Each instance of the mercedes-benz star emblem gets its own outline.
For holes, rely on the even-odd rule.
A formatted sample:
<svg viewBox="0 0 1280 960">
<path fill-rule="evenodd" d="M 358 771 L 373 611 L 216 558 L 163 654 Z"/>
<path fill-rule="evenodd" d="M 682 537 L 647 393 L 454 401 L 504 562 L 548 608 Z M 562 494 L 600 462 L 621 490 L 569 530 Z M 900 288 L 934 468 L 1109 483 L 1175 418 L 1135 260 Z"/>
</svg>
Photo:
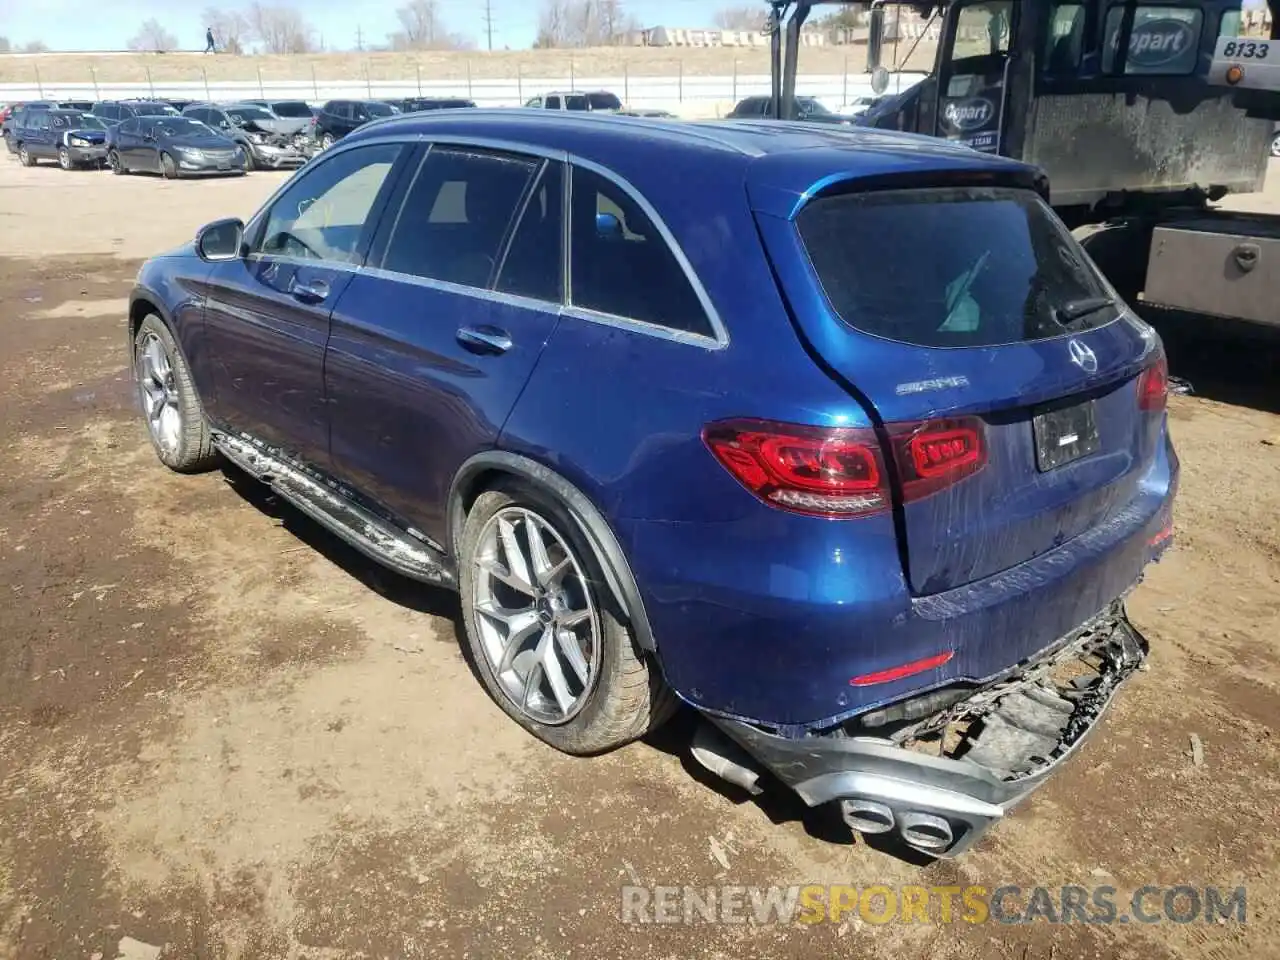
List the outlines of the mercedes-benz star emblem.
<svg viewBox="0 0 1280 960">
<path fill-rule="evenodd" d="M 1069 341 L 1068 348 L 1071 360 L 1085 372 L 1091 374 L 1097 371 L 1098 365 L 1097 357 L 1091 348 L 1077 340 L 1073 339 Z"/>
</svg>

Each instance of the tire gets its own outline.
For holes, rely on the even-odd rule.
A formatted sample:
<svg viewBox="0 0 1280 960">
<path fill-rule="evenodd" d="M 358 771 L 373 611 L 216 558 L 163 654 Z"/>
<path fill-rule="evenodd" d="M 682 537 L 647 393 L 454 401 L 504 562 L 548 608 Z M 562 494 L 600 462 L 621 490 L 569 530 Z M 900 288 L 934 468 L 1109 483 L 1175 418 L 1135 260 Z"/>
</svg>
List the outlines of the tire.
<svg viewBox="0 0 1280 960">
<path fill-rule="evenodd" d="M 1280 132 L 1277 132 L 1273 137 L 1270 144 L 1270 156 L 1274 158 L 1280 158 Z"/>
<path fill-rule="evenodd" d="M 134 379 L 151 442 L 161 462 L 176 473 L 195 473 L 205 471 L 216 465 L 217 457 L 199 396 L 184 356 L 168 327 L 158 315 L 150 314 L 143 319 L 134 338 L 133 353 Z"/>
<path fill-rule="evenodd" d="M 166 152 L 161 152 L 160 157 L 160 163 L 162 174 L 165 179 L 172 180 L 177 178 L 178 172 L 176 165 L 172 157 Z"/>
<path fill-rule="evenodd" d="M 257 167 L 251 150 L 245 147 L 245 160 L 243 173 L 253 172 Z"/>
<path fill-rule="evenodd" d="M 114 175 L 121 176 L 127 173 L 126 169 L 121 158 L 115 149 L 108 152 L 107 164 Z"/>
<path fill-rule="evenodd" d="M 70 171 L 74 169 L 75 165 L 66 147 L 58 147 L 58 163 L 61 168 L 66 171 Z"/>
<path fill-rule="evenodd" d="M 34 167 L 38 161 L 30 154 L 25 144 L 20 144 L 18 148 L 18 155 L 20 163 L 26 167 Z"/>
<path fill-rule="evenodd" d="M 322 150 L 327 150 L 331 148 L 336 141 L 332 134 L 327 132 L 321 136 L 320 145 Z"/>
<path fill-rule="evenodd" d="M 465 520 L 459 551 L 459 582 L 468 647 L 486 690 L 506 714 L 539 739 L 570 755 L 591 755 L 619 747 L 660 726 L 673 713 L 677 703 L 657 668 L 639 649 L 602 574 L 598 559 L 572 515 L 561 503 L 538 488 L 512 478 L 479 495 Z M 520 567 L 501 544 L 509 542 L 502 533 L 504 523 L 513 540 L 528 544 L 531 529 L 536 529 L 552 566 L 568 568 L 540 600 L 505 584 L 519 578 Z M 566 710 L 554 695 L 548 668 L 532 665 L 545 647 L 558 662 L 561 689 L 574 696 L 575 706 Z M 478 603 L 536 618 L 504 632 L 503 620 L 477 610 Z M 516 662 L 505 665 L 503 655 L 504 638 L 515 628 L 527 634 Z M 577 668 L 561 636 L 565 629 L 576 630 Z M 501 581 L 480 567 L 485 560 L 505 569 Z M 534 696 L 526 678 L 538 669 Z M 580 624 L 567 628 L 568 619 L 585 617 Z M 527 571 L 536 566 L 527 559 L 521 562 Z M 522 687 L 525 707 L 515 699 Z M 529 582 L 542 579 L 531 573 Z M 519 673 L 523 659 L 525 675 Z"/>
</svg>

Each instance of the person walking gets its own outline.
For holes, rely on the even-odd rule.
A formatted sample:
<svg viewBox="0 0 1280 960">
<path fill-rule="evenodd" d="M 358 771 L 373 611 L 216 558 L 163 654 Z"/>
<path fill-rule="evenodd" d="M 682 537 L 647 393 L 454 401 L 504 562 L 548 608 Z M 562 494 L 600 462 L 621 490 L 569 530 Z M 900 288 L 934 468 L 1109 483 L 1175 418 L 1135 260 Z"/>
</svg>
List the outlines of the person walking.
<svg viewBox="0 0 1280 960">
<path fill-rule="evenodd" d="M 204 53 L 216 53 L 216 46 L 212 27 L 208 27 L 206 33 L 206 47 Z"/>
</svg>

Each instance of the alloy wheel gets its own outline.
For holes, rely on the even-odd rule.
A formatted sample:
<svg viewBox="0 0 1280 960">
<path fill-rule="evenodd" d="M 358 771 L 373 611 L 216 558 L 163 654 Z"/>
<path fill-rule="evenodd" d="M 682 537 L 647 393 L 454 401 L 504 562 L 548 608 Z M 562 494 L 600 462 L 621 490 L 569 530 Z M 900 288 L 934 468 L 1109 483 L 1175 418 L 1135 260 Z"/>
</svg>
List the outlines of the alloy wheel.
<svg viewBox="0 0 1280 960">
<path fill-rule="evenodd" d="M 162 341 L 156 334 L 148 332 L 138 347 L 136 363 L 136 374 L 144 413 L 152 439 L 163 452 L 172 456 L 178 451 L 182 434 L 182 416 L 180 398 L 171 359 Z"/>
<path fill-rule="evenodd" d="M 58 159 L 60 167 L 64 170 L 72 170 L 72 165 L 71 158 L 68 150 L 64 147 L 59 149 L 58 154 Z"/>
<path fill-rule="evenodd" d="M 31 159 L 27 147 L 23 145 L 19 147 L 19 157 L 20 163 L 24 166 L 31 166 Z"/>
<path fill-rule="evenodd" d="M 1270 153 L 1271 157 L 1280 158 L 1280 132 L 1278 132 L 1272 138 L 1270 146 Z"/>
<path fill-rule="evenodd" d="M 490 518 L 481 531 L 474 560 L 477 570 L 473 605 L 482 648 L 501 692 L 527 717 L 541 724 L 560 725 L 579 714 L 597 683 L 601 657 L 601 625 L 584 570 L 566 541 L 546 519 L 526 507 L 507 506 Z"/>
</svg>

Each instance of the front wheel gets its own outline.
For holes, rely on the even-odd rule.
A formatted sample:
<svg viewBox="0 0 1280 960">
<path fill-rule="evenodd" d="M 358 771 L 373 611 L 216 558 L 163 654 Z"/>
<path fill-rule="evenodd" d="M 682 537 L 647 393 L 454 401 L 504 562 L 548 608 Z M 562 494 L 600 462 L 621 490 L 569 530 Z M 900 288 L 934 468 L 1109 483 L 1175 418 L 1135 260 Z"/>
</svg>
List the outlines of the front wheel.
<svg viewBox="0 0 1280 960">
<path fill-rule="evenodd" d="M 176 341 L 164 321 L 154 313 L 143 318 L 134 340 L 134 373 L 142 408 L 151 441 L 161 462 L 176 472 L 191 473 L 208 469 L 216 463 L 216 456 L 202 406 L 188 366 Z"/>
<path fill-rule="evenodd" d="M 59 147 L 58 152 L 58 162 L 61 169 L 68 171 L 72 170 L 74 166 L 69 150 L 65 147 Z"/>
<path fill-rule="evenodd" d="M 111 150 L 108 154 L 107 161 L 109 168 L 114 175 L 123 175 L 127 172 L 125 167 L 121 158 L 116 150 Z"/>
<path fill-rule="evenodd" d="M 36 165 L 36 159 L 30 154 L 26 144 L 19 145 L 18 154 L 20 163 L 26 167 L 32 167 Z"/>
<path fill-rule="evenodd" d="M 335 140 L 331 133 L 325 132 L 322 137 L 320 143 L 322 150 L 328 150 L 334 145 Z"/>
<path fill-rule="evenodd" d="M 1280 132 L 1277 132 L 1272 138 L 1270 146 L 1270 156 L 1274 158 L 1280 158 Z"/>
<path fill-rule="evenodd" d="M 638 648 L 605 581 L 594 552 L 566 507 L 537 488 L 512 480 L 478 496 L 466 520 L 459 552 L 460 586 L 468 645 L 488 693 L 510 717 L 543 741 L 569 754 L 591 754 L 618 747 L 661 725 L 676 705 L 658 670 Z"/>
<path fill-rule="evenodd" d="M 167 153 L 161 153 L 160 160 L 162 173 L 165 179 L 171 180 L 176 178 L 178 173 L 176 164 L 171 156 Z"/>
</svg>

